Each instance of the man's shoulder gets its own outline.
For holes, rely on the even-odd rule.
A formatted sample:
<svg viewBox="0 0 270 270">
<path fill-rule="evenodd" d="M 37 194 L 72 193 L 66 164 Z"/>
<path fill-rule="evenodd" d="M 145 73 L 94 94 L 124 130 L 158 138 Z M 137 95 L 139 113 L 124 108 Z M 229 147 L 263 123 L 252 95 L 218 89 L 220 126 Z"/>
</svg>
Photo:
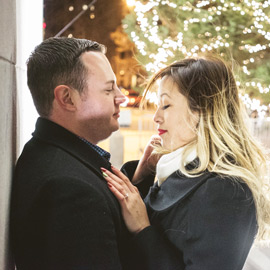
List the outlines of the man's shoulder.
<svg viewBox="0 0 270 270">
<path fill-rule="evenodd" d="M 53 200 L 59 200 L 64 196 L 75 200 L 76 198 L 89 197 L 100 202 L 104 201 L 105 195 L 106 184 L 103 183 L 101 173 L 99 177 L 96 171 L 68 153 L 59 148 L 48 145 L 46 149 L 40 150 L 40 146 L 36 148 L 31 145 L 31 151 L 27 149 L 29 145 L 27 145 L 20 157 L 16 165 L 13 180 L 13 198 L 19 201 L 23 201 L 28 205 L 32 204 L 37 198 L 41 198 Z"/>
<path fill-rule="evenodd" d="M 78 182 L 87 183 L 94 181 L 100 180 L 101 176 L 101 171 L 99 177 L 97 168 L 91 164 L 94 163 L 95 156 L 93 159 L 89 158 L 87 162 L 56 146 L 49 144 L 44 144 L 34 139 L 32 139 L 27 143 L 16 164 L 14 176 L 14 184 L 21 186 L 27 185 L 28 187 L 32 185 L 41 187 L 43 185 L 48 181 L 57 180 L 60 184 L 62 179 L 66 182 L 66 186 L 73 182 L 67 179 L 73 179 Z"/>
</svg>

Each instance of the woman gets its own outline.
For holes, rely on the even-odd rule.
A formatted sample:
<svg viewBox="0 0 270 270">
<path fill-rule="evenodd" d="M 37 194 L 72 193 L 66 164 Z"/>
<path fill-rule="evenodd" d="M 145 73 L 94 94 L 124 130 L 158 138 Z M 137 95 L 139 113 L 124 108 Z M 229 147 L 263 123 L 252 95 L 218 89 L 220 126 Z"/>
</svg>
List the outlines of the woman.
<svg viewBox="0 0 270 270">
<path fill-rule="evenodd" d="M 264 170 L 267 161 L 262 151 L 248 132 L 242 113 L 236 82 L 231 70 L 219 58 L 201 58 L 197 59 L 186 59 L 172 64 L 158 72 L 148 84 L 147 91 L 160 79 L 159 92 L 159 104 L 153 120 L 158 124 L 158 131 L 162 141 L 162 147 L 156 147 L 154 152 L 162 155 L 157 164 L 156 173 L 157 181 L 144 199 L 145 206 L 136 187 L 132 185 L 126 176 L 113 167 L 113 174 L 103 169 L 104 175 L 109 187 L 121 204 L 124 219 L 129 229 L 134 235 L 133 243 L 143 258 L 145 269 L 225 270 L 240 270 L 243 266 L 251 246 L 256 236 L 258 240 L 266 238 L 270 221 L 270 205 L 264 193 Z M 144 168 L 140 162 L 138 168 Z M 143 163 L 148 158 L 144 156 Z"/>
</svg>

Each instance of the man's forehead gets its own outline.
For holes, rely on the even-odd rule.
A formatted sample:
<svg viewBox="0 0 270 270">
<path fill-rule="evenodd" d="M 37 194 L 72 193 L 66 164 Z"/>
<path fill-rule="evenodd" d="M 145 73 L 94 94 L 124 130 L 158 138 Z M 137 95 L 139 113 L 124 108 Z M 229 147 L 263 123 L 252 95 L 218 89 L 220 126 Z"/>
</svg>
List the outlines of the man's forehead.
<svg viewBox="0 0 270 270">
<path fill-rule="evenodd" d="M 107 58 L 102 52 L 90 51 L 87 52 L 83 53 L 81 57 L 82 61 L 87 69 L 88 69 L 89 74 L 94 75 L 90 77 L 92 77 L 94 80 L 97 76 L 98 77 L 100 81 L 99 82 L 103 84 L 106 84 L 111 85 L 115 83 L 116 83 L 116 79 L 115 75 Z"/>
<path fill-rule="evenodd" d="M 88 52 L 84 52 L 81 56 L 82 61 L 86 64 L 93 66 L 103 65 L 105 64 L 110 65 L 107 58 L 102 52 L 94 51 L 86 51 Z"/>
<path fill-rule="evenodd" d="M 101 52 L 96 52 L 91 51 L 83 53 L 81 57 L 82 61 L 91 73 L 95 73 L 95 71 L 102 71 L 106 73 L 113 73 L 111 66 L 106 56 Z"/>
</svg>

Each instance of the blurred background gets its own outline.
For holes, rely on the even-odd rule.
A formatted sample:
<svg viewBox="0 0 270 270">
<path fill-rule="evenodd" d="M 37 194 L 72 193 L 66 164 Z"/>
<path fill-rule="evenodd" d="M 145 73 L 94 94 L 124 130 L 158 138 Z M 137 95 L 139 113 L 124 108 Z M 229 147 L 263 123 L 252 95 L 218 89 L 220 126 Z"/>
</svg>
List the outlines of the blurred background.
<svg viewBox="0 0 270 270">
<path fill-rule="evenodd" d="M 155 94 L 148 96 L 148 103 L 154 105 L 147 111 L 141 111 L 139 107 L 141 98 L 147 78 L 160 68 L 171 62 L 184 57 L 197 56 L 201 53 L 215 52 L 233 64 L 239 86 L 241 90 L 241 98 L 244 102 L 251 120 L 251 130 L 265 146 L 270 147 L 270 91 L 270 21 L 269 17 L 270 12 L 269 1 L 177 1 L 153 0 L 149 1 L 121 0 L 97 0 L 92 2 L 84 0 L 64 0 L 60 1 L 44 0 L 43 33 L 44 39 L 57 35 L 71 37 L 92 39 L 104 44 L 108 47 L 107 56 L 116 75 L 118 84 L 128 99 L 122 110 L 120 121 L 121 129 L 108 140 L 99 144 L 104 148 L 112 151 L 112 160 L 116 166 L 128 160 L 139 158 L 146 143 L 152 134 L 156 133 L 156 127 L 152 120 L 155 104 L 157 100 Z M 122 148 L 118 145 L 116 154 L 110 146 L 110 141 L 115 140 L 123 144 Z M 119 149 L 123 149 L 123 154 L 119 155 Z"/>
</svg>

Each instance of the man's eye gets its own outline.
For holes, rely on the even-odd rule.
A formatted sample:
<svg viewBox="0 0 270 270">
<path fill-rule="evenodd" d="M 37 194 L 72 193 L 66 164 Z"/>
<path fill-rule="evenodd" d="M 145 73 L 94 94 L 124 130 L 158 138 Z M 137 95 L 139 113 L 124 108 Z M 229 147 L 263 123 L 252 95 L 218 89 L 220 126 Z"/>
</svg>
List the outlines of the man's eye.
<svg viewBox="0 0 270 270">
<path fill-rule="evenodd" d="M 113 89 L 109 89 L 105 91 L 109 93 L 115 90 Z"/>
<path fill-rule="evenodd" d="M 165 110 L 170 107 L 170 105 L 166 105 L 162 107 L 162 110 Z"/>
</svg>

